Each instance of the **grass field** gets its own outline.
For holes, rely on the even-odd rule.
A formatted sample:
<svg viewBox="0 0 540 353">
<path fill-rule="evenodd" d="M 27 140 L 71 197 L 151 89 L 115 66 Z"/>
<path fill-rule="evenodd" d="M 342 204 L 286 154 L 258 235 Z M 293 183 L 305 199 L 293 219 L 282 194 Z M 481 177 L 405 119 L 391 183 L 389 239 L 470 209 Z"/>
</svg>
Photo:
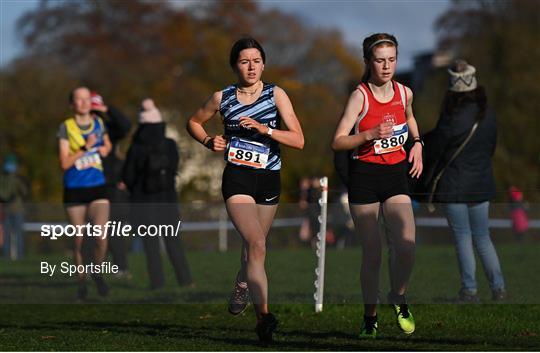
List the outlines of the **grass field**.
<svg viewBox="0 0 540 353">
<path fill-rule="evenodd" d="M 39 273 L 39 261 L 57 263 L 69 259 L 61 257 L 32 258 L 17 262 L 0 261 L 0 332 L 0 350 L 99 350 L 343 350 L 537 350 L 540 346 L 540 299 L 536 296 L 540 289 L 538 256 L 540 244 L 532 242 L 524 244 L 498 246 L 509 293 L 508 302 L 496 305 L 489 300 L 490 293 L 479 265 L 478 272 L 482 305 L 458 305 L 453 301 L 460 284 L 452 246 L 419 246 L 409 295 L 418 330 L 410 337 L 402 336 L 395 324 L 393 315 L 388 307 L 382 306 L 379 312 L 379 338 L 374 341 L 357 340 L 361 317 L 359 275 L 360 249 L 350 249 L 343 251 L 330 250 L 327 255 L 324 313 L 315 314 L 313 305 L 315 254 L 310 250 L 270 250 L 267 261 L 270 284 L 271 307 L 280 321 L 275 343 L 269 347 L 260 346 L 253 331 L 255 322 L 251 309 L 239 317 L 232 317 L 226 311 L 226 302 L 238 262 L 238 253 L 232 252 L 223 254 L 204 252 L 189 253 L 189 258 L 196 285 L 192 288 L 180 288 L 174 284 L 172 272 L 167 265 L 167 287 L 158 291 L 149 291 L 143 256 L 131 256 L 130 263 L 134 277 L 130 280 L 107 279 L 112 289 L 110 296 L 104 300 L 99 298 L 91 286 L 88 303 L 75 304 L 75 280 L 61 274 L 49 278 Z M 388 290 L 386 269 L 381 272 L 383 294 Z"/>
</svg>

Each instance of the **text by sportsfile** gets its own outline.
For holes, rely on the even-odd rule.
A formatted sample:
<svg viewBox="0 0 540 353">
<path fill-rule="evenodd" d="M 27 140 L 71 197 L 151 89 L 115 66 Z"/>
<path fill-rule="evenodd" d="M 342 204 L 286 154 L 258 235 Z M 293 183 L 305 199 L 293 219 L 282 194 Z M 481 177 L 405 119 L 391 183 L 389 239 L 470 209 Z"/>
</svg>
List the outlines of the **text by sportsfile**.
<svg viewBox="0 0 540 353">
<path fill-rule="evenodd" d="M 96 264 L 92 263 L 84 265 L 75 265 L 65 261 L 60 263 L 60 265 L 56 264 L 51 264 L 47 262 L 40 262 L 40 273 L 45 274 L 52 278 L 58 268 L 60 273 L 64 274 L 68 274 L 70 277 L 77 274 L 115 274 L 119 272 L 119 269 L 117 265 L 114 265 L 110 262 L 104 262 L 100 264 Z"/>
</svg>

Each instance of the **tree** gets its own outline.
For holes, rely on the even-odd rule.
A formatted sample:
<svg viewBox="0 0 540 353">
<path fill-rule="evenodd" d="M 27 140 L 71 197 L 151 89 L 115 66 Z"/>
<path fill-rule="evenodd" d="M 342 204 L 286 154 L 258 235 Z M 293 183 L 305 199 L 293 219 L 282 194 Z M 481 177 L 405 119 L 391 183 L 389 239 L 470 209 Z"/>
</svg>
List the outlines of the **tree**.
<svg viewBox="0 0 540 353">
<path fill-rule="evenodd" d="M 362 64 L 356 50 L 347 46 L 338 31 L 313 29 L 294 17 L 275 10 L 261 10 L 256 2 L 250 0 L 229 2 L 209 1 L 187 6 L 175 6 L 175 2 L 134 0 L 130 2 L 106 0 L 100 1 L 42 1 L 38 8 L 25 14 L 18 23 L 19 32 L 25 44 L 25 51 L 17 63 L 5 69 L 1 74 L 14 79 L 30 66 L 35 76 L 46 81 L 36 86 L 29 80 L 18 82 L 19 90 L 56 103 L 56 110 L 40 111 L 37 101 L 25 97 L 4 106 L 4 102 L 15 98 L 8 94 L 1 97 L 3 117 L 23 115 L 27 126 L 48 126 L 40 132 L 50 137 L 52 142 L 44 150 L 38 139 L 24 140 L 18 132 L 7 130 L 9 146 L 19 150 L 36 149 L 47 155 L 47 160 L 54 161 L 57 153 L 54 143 L 55 129 L 68 111 L 65 96 L 74 85 L 84 84 L 99 91 L 107 101 L 120 107 L 133 118 L 142 98 L 152 96 L 161 108 L 171 113 L 171 122 L 179 131 L 184 128 L 186 120 L 211 93 L 222 88 L 235 79 L 228 63 L 229 50 L 233 42 L 243 35 L 253 35 L 266 48 L 268 61 L 263 79 L 281 85 L 289 94 L 305 130 L 307 145 L 302 153 L 284 149 L 284 189 L 296 189 L 297 178 L 309 174 L 331 174 L 333 170 L 329 142 L 346 99 L 348 82 L 361 76 Z M 47 184 L 48 190 L 35 193 L 39 199 L 59 198 L 61 187 L 58 170 L 43 167 L 44 162 L 35 159 L 28 169 L 44 171 L 36 178 L 59 183 L 54 185 Z M 223 130 L 216 118 L 211 128 L 215 132 Z M 53 90 L 48 90 L 47 80 L 55 81 Z M 57 77 L 47 67 L 53 67 Z M 3 119 L 0 126 L 8 125 Z M 195 185 L 186 180 L 185 185 Z"/>
<path fill-rule="evenodd" d="M 539 198 L 540 174 L 539 158 L 540 142 L 536 134 L 540 127 L 540 107 L 535 98 L 540 96 L 538 81 L 540 77 L 540 48 L 537 44 L 540 39 L 538 28 L 540 28 L 540 2 L 524 0 L 492 1 L 483 0 L 466 1 L 454 1 L 449 11 L 439 18 L 436 25 L 440 48 L 453 51 L 456 57 L 463 57 L 477 68 L 479 83 L 485 86 L 488 93 L 488 97 L 498 116 L 499 140 L 495 158 L 495 172 L 500 190 L 506 190 L 509 185 L 517 184 L 528 190 L 536 190 L 529 195 Z"/>
<path fill-rule="evenodd" d="M 0 150 L 15 152 L 20 158 L 20 164 L 23 171 L 31 182 L 32 194 L 39 200 L 60 200 L 61 175 L 57 154 L 58 150 L 56 136 L 59 123 L 68 115 L 68 90 L 75 85 L 76 81 L 62 66 L 54 65 L 43 65 L 39 62 L 21 60 L 9 68 L 0 72 L 0 79 L 2 83 L 0 90 Z"/>
</svg>

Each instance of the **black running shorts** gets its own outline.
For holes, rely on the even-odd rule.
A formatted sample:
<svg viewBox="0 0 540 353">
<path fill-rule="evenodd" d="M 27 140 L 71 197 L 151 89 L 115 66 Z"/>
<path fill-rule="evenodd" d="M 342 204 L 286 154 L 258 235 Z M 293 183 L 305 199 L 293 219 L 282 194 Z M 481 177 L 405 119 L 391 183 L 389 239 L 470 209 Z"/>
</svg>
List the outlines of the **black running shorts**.
<svg viewBox="0 0 540 353">
<path fill-rule="evenodd" d="M 93 201 L 101 199 L 109 199 L 107 188 L 104 184 L 100 186 L 80 188 L 64 188 L 64 195 L 63 200 L 66 207 L 87 204 L 91 203 Z"/>
<path fill-rule="evenodd" d="M 222 180 L 222 194 L 225 201 L 232 196 L 240 194 L 252 196 L 257 204 L 262 204 L 273 205 L 279 203 L 281 189 L 280 174 L 280 170 L 251 169 L 228 164 L 224 170 Z"/>
<path fill-rule="evenodd" d="M 396 195 L 409 195 L 409 191 L 407 174 L 408 164 L 406 160 L 393 165 L 370 163 L 355 160 L 351 161 L 349 175 L 349 203 L 354 204 L 367 204 L 386 201 L 389 198 Z"/>
</svg>

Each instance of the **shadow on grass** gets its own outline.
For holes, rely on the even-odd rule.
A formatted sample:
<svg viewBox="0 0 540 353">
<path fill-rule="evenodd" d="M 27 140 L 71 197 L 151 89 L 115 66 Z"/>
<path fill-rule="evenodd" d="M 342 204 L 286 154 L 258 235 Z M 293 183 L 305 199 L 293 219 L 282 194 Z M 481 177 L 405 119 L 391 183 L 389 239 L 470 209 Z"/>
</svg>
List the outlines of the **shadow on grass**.
<svg viewBox="0 0 540 353">
<path fill-rule="evenodd" d="M 177 350 L 183 346 L 183 342 L 199 341 L 203 343 L 213 342 L 217 344 L 234 346 L 236 350 L 262 349 L 302 351 L 306 350 L 337 351 L 350 351 L 373 350 L 381 351 L 410 350 L 417 350 L 419 345 L 433 345 L 433 347 L 423 347 L 429 349 L 436 348 L 440 350 L 454 350 L 458 347 L 463 350 L 472 345 L 471 349 L 477 349 L 474 344 L 483 344 L 484 342 L 474 340 L 439 338 L 428 339 L 424 338 L 388 336 L 381 335 L 375 340 L 361 340 L 355 335 L 339 331 L 310 332 L 297 330 L 285 331 L 277 331 L 275 341 L 269 345 L 261 344 L 253 331 L 232 327 L 211 327 L 179 325 L 129 323 L 119 323 L 104 321 L 93 322 L 83 321 L 81 322 L 64 322 L 28 325 L 10 325 L 0 324 L 0 329 L 39 330 L 53 331 L 57 330 L 61 332 L 72 331 L 76 332 L 94 330 L 98 333 L 105 330 L 114 334 L 142 335 L 159 338 L 159 336 L 167 337 L 169 341 L 173 337 L 178 340 L 178 344 L 173 343 L 167 348 L 171 350 Z M 508 349 L 515 348 L 490 341 L 488 348 L 493 347 Z M 213 349 L 228 350 L 229 347 L 216 345 Z M 336 340 L 340 342 L 323 342 L 327 340 Z M 200 350 L 206 350 L 202 346 Z"/>
<path fill-rule="evenodd" d="M 52 282 L 40 281 L 16 281 L 18 282 L 4 281 L 0 282 L 2 285 L 2 291 L 9 291 L 9 287 L 16 288 L 32 287 L 45 288 L 65 288 L 66 286 L 70 286 L 74 284 L 73 280 L 67 280 L 65 281 L 56 281 Z"/>
</svg>

